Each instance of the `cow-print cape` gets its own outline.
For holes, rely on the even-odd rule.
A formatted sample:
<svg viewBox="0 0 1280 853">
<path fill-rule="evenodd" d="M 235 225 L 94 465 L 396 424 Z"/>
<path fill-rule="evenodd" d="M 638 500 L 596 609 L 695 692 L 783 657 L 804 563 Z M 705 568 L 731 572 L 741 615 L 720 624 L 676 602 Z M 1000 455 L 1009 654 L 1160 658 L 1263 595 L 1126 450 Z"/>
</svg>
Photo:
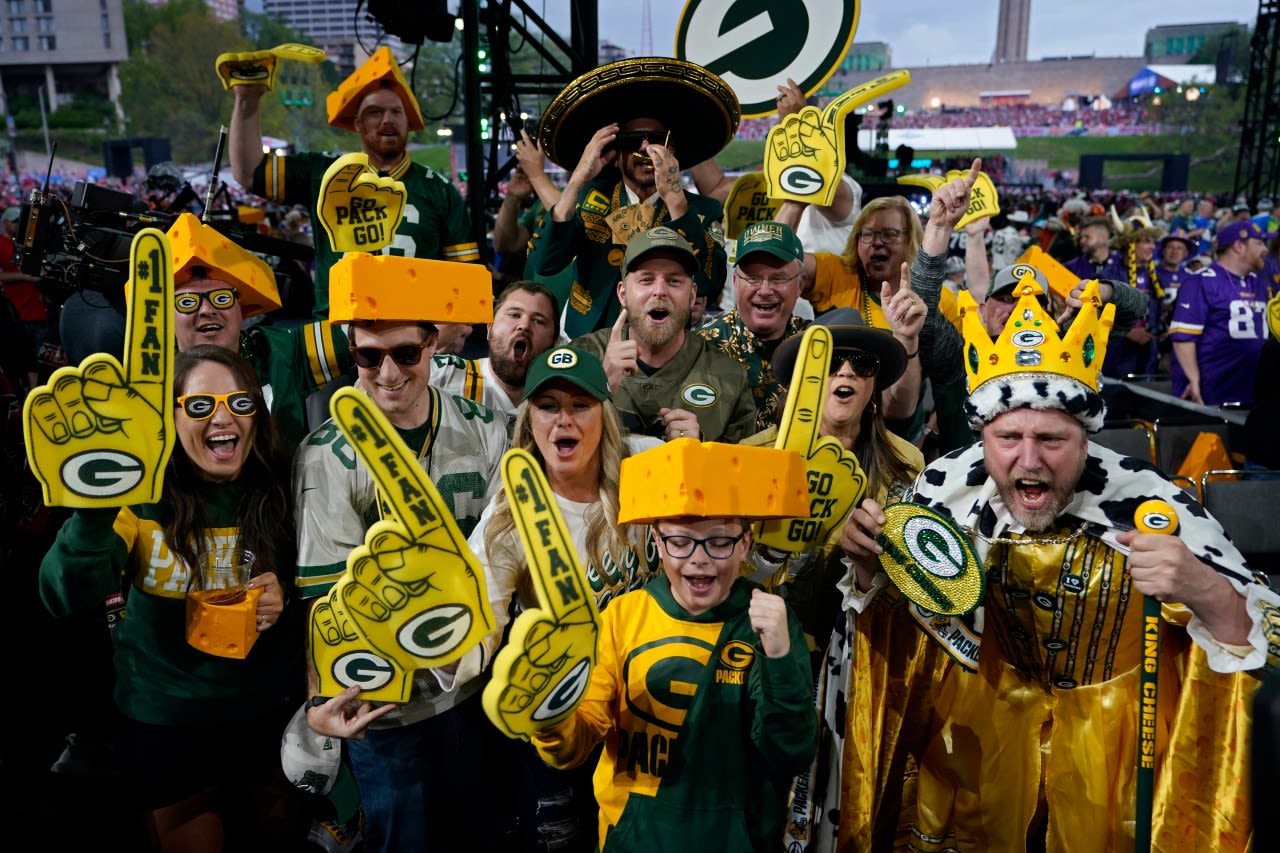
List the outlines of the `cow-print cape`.
<svg viewBox="0 0 1280 853">
<path fill-rule="evenodd" d="M 1222 528 L 1196 499 L 1182 490 L 1151 464 L 1090 443 L 1085 468 L 1075 488 L 1075 497 L 1059 518 L 1062 523 L 1076 529 L 1083 522 L 1090 523 L 1086 534 L 1100 539 L 1125 554 L 1129 551 L 1115 540 L 1118 534 L 1134 528 L 1134 512 L 1145 500 L 1160 499 L 1173 506 L 1179 518 L 1178 536 L 1196 557 L 1223 574 L 1239 589 L 1255 581 L 1238 549 L 1230 542 Z M 960 527 L 974 530 L 973 543 L 980 563 L 984 563 L 991 545 L 985 538 L 1026 531 L 1007 511 L 985 467 L 981 442 L 934 460 L 917 478 L 909 499 L 950 516 Z"/>
</svg>

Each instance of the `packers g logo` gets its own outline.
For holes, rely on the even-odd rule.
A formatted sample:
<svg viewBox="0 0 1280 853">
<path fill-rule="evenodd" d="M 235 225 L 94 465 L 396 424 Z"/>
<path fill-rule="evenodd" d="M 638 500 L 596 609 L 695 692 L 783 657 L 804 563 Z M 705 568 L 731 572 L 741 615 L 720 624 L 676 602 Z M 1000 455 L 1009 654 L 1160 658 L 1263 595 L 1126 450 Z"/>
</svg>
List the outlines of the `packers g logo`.
<svg viewBox="0 0 1280 853">
<path fill-rule="evenodd" d="M 1043 343 L 1045 337 L 1043 333 L 1037 330 L 1023 330 L 1014 334 L 1011 339 L 1012 343 L 1016 346 L 1022 348 L 1030 348 L 1038 346 Z"/>
<path fill-rule="evenodd" d="M 802 165 L 793 165 L 782 170 L 779 176 L 779 182 L 785 191 L 798 195 L 812 195 L 817 193 L 822 189 L 824 182 L 821 174 L 816 170 L 810 167 Z"/>
<path fill-rule="evenodd" d="M 951 530 L 929 517 L 918 516 L 907 521 L 903 529 L 904 542 L 908 551 L 924 570 L 937 577 L 944 578 L 955 578 L 965 569 L 965 555 L 963 546 Z"/>
<path fill-rule="evenodd" d="M 955 616 L 970 612 L 978 605 L 984 592 L 984 577 L 972 546 L 948 518 L 928 508 L 912 503 L 899 502 L 883 507 L 885 522 L 876 540 L 883 548 L 879 564 L 908 600 L 936 615 Z"/>
<path fill-rule="evenodd" d="M 714 405 L 718 397 L 717 391 L 709 385 L 703 384 L 692 384 L 683 388 L 680 398 L 691 406 L 702 408 Z"/>
<path fill-rule="evenodd" d="M 728 643 L 722 648 L 719 658 L 720 665 L 726 668 L 734 670 L 744 670 L 750 667 L 755 657 L 755 650 L 747 643 L 735 640 Z"/>
<path fill-rule="evenodd" d="M 332 670 L 334 680 L 345 688 L 357 685 L 363 690 L 372 691 L 387 685 L 395 674 L 395 668 L 391 663 L 381 656 L 368 651 L 356 651 L 339 656 L 334 662 Z"/>
<path fill-rule="evenodd" d="M 124 495 L 140 483 L 146 472 L 145 466 L 136 456 L 120 451 L 100 449 L 80 452 L 69 457 L 60 468 L 60 478 L 67 489 L 74 494 L 84 497 L 99 498 L 111 498 Z"/>
<path fill-rule="evenodd" d="M 1034 279 L 1034 268 L 1027 264 L 1017 264 L 1011 268 L 1010 272 L 1015 281 L 1019 281 L 1025 276 L 1030 276 Z"/>
<path fill-rule="evenodd" d="M 589 684 L 592 669 L 590 659 L 584 658 L 568 671 L 548 696 L 531 715 L 531 720 L 540 721 L 555 720 L 573 709 Z"/>
<path fill-rule="evenodd" d="M 672 732 L 680 732 L 689 709 L 695 700 L 699 683 L 715 652 L 713 644 L 691 637 L 678 636 L 661 639 L 632 650 L 623 664 L 624 705 L 635 717 Z"/>
<path fill-rule="evenodd" d="M 402 648 L 417 656 L 432 658 L 438 658 L 447 655 L 465 639 L 472 625 L 472 615 L 469 609 L 459 604 L 445 604 L 427 610 L 405 623 L 398 632 L 397 639 Z"/>
<path fill-rule="evenodd" d="M 553 352 L 549 355 L 547 360 L 548 366 L 554 369 L 568 369 L 574 367 L 578 362 L 578 356 L 573 350 L 566 348 L 561 348 Z"/>
</svg>

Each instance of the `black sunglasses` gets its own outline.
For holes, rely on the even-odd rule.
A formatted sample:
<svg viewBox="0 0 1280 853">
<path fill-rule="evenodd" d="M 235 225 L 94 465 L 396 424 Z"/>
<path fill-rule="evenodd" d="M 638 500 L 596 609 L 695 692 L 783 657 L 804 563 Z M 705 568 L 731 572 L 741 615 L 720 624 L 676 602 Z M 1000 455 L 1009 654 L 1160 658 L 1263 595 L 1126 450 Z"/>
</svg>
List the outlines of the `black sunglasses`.
<svg viewBox="0 0 1280 853">
<path fill-rule="evenodd" d="M 668 145 L 670 140 L 670 130 L 637 130 L 635 131 L 620 131 L 616 134 L 614 143 L 617 147 L 628 150 L 641 148 L 643 142 L 647 141 L 652 144 Z"/>
<path fill-rule="evenodd" d="M 423 350 L 429 345 L 431 341 L 425 341 L 420 343 L 400 345 L 390 348 L 368 347 L 352 347 L 350 351 L 357 366 L 364 369 L 376 370 L 380 368 L 384 358 L 390 356 L 395 364 L 403 366 L 412 366 L 421 362 Z"/>
<path fill-rule="evenodd" d="M 863 378 L 872 378 L 878 374 L 880 367 L 880 359 L 876 354 L 863 351 L 857 352 L 839 352 L 833 355 L 829 375 L 833 375 L 840 370 L 842 364 L 848 364 L 856 376 Z"/>
</svg>

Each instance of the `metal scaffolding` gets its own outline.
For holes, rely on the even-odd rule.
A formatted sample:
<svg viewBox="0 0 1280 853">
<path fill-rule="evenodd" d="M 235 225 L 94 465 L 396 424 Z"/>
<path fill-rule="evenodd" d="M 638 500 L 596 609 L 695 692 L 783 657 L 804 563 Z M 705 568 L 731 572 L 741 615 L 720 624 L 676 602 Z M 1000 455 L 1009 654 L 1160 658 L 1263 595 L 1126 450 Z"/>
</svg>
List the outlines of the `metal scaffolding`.
<svg viewBox="0 0 1280 853">
<path fill-rule="evenodd" d="M 1261 196 L 1280 196 L 1280 0 L 1260 0 L 1257 20 L 1252 39 L 1245 107 L 1241 130 L 1241 139 L 1233 195 L 1245 197 L 1255 202 Z"/>
</svg>

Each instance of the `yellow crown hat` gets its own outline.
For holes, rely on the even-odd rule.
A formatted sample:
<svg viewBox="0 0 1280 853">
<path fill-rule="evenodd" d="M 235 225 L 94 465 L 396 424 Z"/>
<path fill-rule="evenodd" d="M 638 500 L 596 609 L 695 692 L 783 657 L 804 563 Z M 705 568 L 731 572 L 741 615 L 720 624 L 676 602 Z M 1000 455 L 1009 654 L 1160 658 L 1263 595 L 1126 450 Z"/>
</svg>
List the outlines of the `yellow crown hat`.
<svg viewBox="0 0 1280 853">
<path fill-rule="evenodd" d="M 493 322 L 492 276 L 483 265 L 398 256 L 348 252 L 331 268 L 329 278 L 329 319 L 331 323 L 362 321 L 425 322 L 474 324 Z"/>
<path fill-rule="evenodd" d="M 771 448 L 698 441 L 692 438 L 676 439 L 623 460 L 620 475 L 619 524 L 648 523 L 661 519 L 686 517 L 764 519 L 809 517 L 810 506 L 804 458 L 798 452 Z"/>
<path fill-rule="evenodd" d="M 280 309 L 282 303 L 273 271 L 267 263 L 255 255 L 242 248 L 225 235 L 201 221 L 192 213 L 182 213 L 166 232 L 172 248 L 175 286 L 179 288 L 194 277 L 195 268 L 203 266 L 205 278 L 224 282 L 235 287 L 239 298 L 242 314 L 246 318 Z"/>
<path fill-rule="evenodd" d="M 366 95 L 380 88 L 388 88 L 397 93 L 403 102 L 409 131 L 424 130 L 425 124 L 418 101 L 401 72 L 398 64 L 387 45 L 382 45 L 332 92 L 326 98 L 327 122 L 332 126 L 353 131 L 360 104 Z"/>
<path fill-rule="evenodd" d="M 979 315 L 977 306 L 968 291 L 961 291 L 958 300 L 964 336 L 964 360 L 969 396 L 964 407 L 972 428 L 979 429 L 1002 413 L 1018 408 L 1059 409 L 1078 418 L 1090 433 L 1102 428 L 1106 407 L 1100 395 L 1101 370 L 1114 317 L 1114 305 L 1107 304 L 1099 314 L 1100 299 L 1096 280 L 1087 283 L 1081 295 L 1082 307 L 1062 337 L 1056 322 L 1041 306 L 1036 296 L 1044 292 L 1028 270 L 1014 287 L 1019 299 L 1000 336 L 993 342 Z"/>
</svg>

